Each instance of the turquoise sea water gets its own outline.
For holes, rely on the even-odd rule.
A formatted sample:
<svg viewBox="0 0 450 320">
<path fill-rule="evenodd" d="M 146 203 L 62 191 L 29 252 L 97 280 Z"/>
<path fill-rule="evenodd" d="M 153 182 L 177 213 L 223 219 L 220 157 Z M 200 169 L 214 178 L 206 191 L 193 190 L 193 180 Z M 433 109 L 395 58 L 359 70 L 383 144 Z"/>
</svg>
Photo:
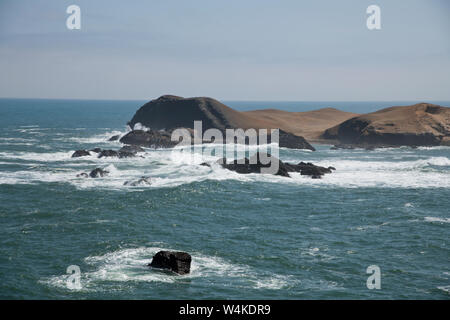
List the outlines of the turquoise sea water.
<svg viewBox="0 0 450 320">
<path fill-rule="evenodd" d="M 450 299 L 450 151 L 449 147 L 387 149 L 374 151 L 356 150 L 330 150 L 330 146 L 316 145 L 317 152 L 280 149 L 280 159 L 292 162 L 309 161 L 320 165 L 336 167 L 337 171 L 317 181 L 294 173 L 291 179 L 266 175 L 241 175 L 219 168 L 200 167 L 200 159 L 193 163 L 183 160 L 181 155 L 174 160 L 169 150 L 147 150 L 142 158 L 122 159 L 70 158 L 75 149 L 99 147 L 117 149 L 121 143 L 105 141 L 112 135 L 126 133 L 125 124 L 144 101 L 105 101 L 19 100 L 1 99 L 0 108 L 0 298 L 21 299 L 184 299 L 314 299 Z M 185 250 L 193 255 L 191 275 L 181 276 L 149 269 L 145 266 L 159 249 Z M 283 108 L 292 111 L 312 110 L 321 107 L 336 107 L 355 112 L 369 112 L 388 105 L 381 103 L 317 103 L 312 107 L 306 102 L 274 103 L 229 102 L 231 106 L 245 111 L 254 106 Z M 366 267 L 377 264 L 381 270 L 381 290 L 368 290 Z M 66 268 L 77 264 L 81 270 L 81 290 L 68 289 Z M 77 174 L 97 167 L 108 168 L 110 175 L 99 179 L 76 178 Z M 124 182 L 144 175 L 152 176 L 152 185 L 140 187 L 123 186 Z"/>
</svg>

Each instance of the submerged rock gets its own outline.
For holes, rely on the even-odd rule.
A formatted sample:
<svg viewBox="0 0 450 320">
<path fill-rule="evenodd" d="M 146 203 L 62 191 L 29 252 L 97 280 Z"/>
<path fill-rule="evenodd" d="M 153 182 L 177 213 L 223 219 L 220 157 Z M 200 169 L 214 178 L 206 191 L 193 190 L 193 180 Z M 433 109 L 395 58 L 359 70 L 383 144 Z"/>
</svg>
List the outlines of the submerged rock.
<svg viewBox="0 0 450 320">
<path fill-rule="evenodd" d="M 144 176 L 139 179 L 135 181 L 127 181 L 123 184 L 126 186 L 136 186 L 151 185 L 151 177 L 147 176 Z"/>
<path fill-rule="evenodd" d="M 100 168 L 97 168 L 93 170 L 89 173 L 89 175 L 92 179 L 93 178 L 103 177 L 109 174 L 109 171 L 104 170 Z"/>
<path fill-rule="evenodd" d="M 72 155 L 71 157 L 74 158 L 78 157 L 89 156 L 90 154 L 90 152 L 86 150 L 76 150 Z"/>
<path fill-rule="evenodd" d="M 107 140 L 109 141 L 115 141 L 119 140 L 120 136 L 121 135 L 116 135 L 112 136 L 112 137 Z"/>
<path fill-rule="evenodd" d="M 189 273 L 192 259 L 190 255 L 186 252 L 168 251 L 159 251 L 153 258 L 152 262 L 148 266 L 155 268 L 167 269 L 181 275 Z"/>
</svg>

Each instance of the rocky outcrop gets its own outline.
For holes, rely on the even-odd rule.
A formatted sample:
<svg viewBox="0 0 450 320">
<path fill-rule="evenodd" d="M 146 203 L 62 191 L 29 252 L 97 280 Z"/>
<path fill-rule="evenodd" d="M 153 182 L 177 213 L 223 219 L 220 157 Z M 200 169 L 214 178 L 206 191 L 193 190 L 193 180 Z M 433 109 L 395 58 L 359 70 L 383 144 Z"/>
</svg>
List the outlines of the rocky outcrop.
<svg viewBox="0 0 450 320">
<path fill-rule="evenodd" d="M 150 267 L 162 269 L 167 269 L 181 275 L 189 273 L 192 259 L 190 255 L 186 252 L 168 251 L 159 251 L 155 256 L 154 254 L 152 261 L 149 265 Z"/>
<path fill-rule="evenodd" d="M 90 152 L 86 150 L 76 150 L 72 155 L 71 157 L 74 158 L 78 157 L 89 156 L 90 154 Z"/>
<path fill-rule="evenodd" d="M 375 112 L 355 117 L 344 122 L 325 131 L 322 136 L 325 139 L 336 141 L 342 145 L 350 145 L 354 147 L 370 148 L 379 147 L 416 146 L 430 146 L 445 145 L 450 137 L 450 108 L 426 103 L 422 103 L 410 106 L 392 107 Z"/>
<path fill-rule="evenodd" d="M 314 179 L 322 178 L 320 177 L 324 175 L 325 174 L 333 172 L 331 171 L 333 170 L 337 170 L 333 167 L 323 167 L 315 165 L 311 163 L 309 163 L 301 162 L 297 164 L 293 164 L 287 163 L 285 164 L 288 171 L 289 172 L 298 172 L 302 175 L 306 175 L 310 176 Z"/>
<path fill-rule="evenodd" d="M 271 163 L 265 165 L 266 161 L 261 161 L 261 157 L 260 153 L 256 153 L 255 155 L 250 158 L 236 159 L 229 163 L 227 161 L 225 158 L 219 160 L 216 162 L 224 168 L 242 174 L 257 173 L 261 173 L 262 168 L 271 168 Z M 274 174 L 279 176 L 290 177 L 288 171 L 284 163 L 275 157 L 270 155 L 270 162 L 278 162 L 278 171 Z M 268 156 L 264 155 L 266 157 Z"/>
<path fill-rule="evenodd" d="M 290 177 L 289 172 L 297 172 L 304 175 L 310 176 L 315 179 L 321 178 L 325 174 L 330 173 L 334 170 L 337 170 L 333 167 L 325 167 L 317 166 L 311 163 L 307 163 L 301 162 L 297 164 L 285 163 L 275 157 L 270 156 L 270 162 L 277 161 L 278 163 L 278 171 L 274 174 L 285 177 Z M 260 153 L 257 153 L 249 159 L 245 158 L 238 160 L 233 160 L 232 162 L 228 163 L 225 158 L 220 159 L 216 162 L 224 168 L 241 174 L 258 173 L 262 173 L 261 169 L 271 167 L 271 163 L 265 164 L 268 161 L 261 161 L 261 157 Z M 211 166 L 206 163 L 202 163 L 201 166 Z M 264 154 L 264 158 L 267 159 L 268 155 Z"/>
</svg>

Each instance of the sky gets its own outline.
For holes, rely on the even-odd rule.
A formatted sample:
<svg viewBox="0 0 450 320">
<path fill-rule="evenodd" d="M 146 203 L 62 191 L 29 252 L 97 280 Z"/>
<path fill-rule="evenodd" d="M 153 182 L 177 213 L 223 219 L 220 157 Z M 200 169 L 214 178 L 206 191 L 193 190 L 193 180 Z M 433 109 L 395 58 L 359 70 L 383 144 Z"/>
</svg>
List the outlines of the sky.
<svg viewBox="0 0 450 320">
<path fill-rule="evenodd" d="M 207 96 L 223 100 L 320 101 L 391 101 L 395 100 L 422 101 L 450 100 L 450 1 L 444 0 L 307 0 L 142 0 L 128 1 L 106 0 L 0 0 L 0 97 L 30 98 L 99 99 L 149 100 L 168 93 L 186 97 Z M 81 30 L 70 30 L 66 28 L 67 7 L 74 4 L 81 8 Z M 366 25 L 367 7 L 374 4 L 381 8 L 381 30 L 369 30 Z"/>
</svg>

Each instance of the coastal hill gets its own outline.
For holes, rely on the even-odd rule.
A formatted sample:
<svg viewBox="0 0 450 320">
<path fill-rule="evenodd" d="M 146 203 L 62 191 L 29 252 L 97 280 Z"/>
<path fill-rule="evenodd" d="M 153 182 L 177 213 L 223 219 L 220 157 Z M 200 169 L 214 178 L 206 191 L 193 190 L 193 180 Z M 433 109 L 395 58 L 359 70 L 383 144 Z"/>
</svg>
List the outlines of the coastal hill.
<svg viewBox="0 0 450 320">
<path fill-rule="evenodd" d="M 270 128 L 269 124 L 231 108 L 214 99 L 205 97 L 185 98 L 169 95 L 164 95 L 143 105 L 136 113 L 128 124 L 133 128 L 136 123 L 140 123 L 145 126 L 157 130 L 169 130 L 181 127 L 192 128 L 194 120 L 202 120 L 203 130 L 214 128 L 221 130 L 228 128 Z"/>
<path fill-rule="evenodd" d="M 450 108 L 426 103 L 421 103 L 409 106 L 398 106 L 386 108 L 379 111 L 358 116 L 345 121 L 333 127 L 328 129 L 323 133 L 322 138 L 343 144 L 381 146 L 399 146 L 403 145 L 412 146 L 425 146 L 450 145 Z"/>
</svg>

